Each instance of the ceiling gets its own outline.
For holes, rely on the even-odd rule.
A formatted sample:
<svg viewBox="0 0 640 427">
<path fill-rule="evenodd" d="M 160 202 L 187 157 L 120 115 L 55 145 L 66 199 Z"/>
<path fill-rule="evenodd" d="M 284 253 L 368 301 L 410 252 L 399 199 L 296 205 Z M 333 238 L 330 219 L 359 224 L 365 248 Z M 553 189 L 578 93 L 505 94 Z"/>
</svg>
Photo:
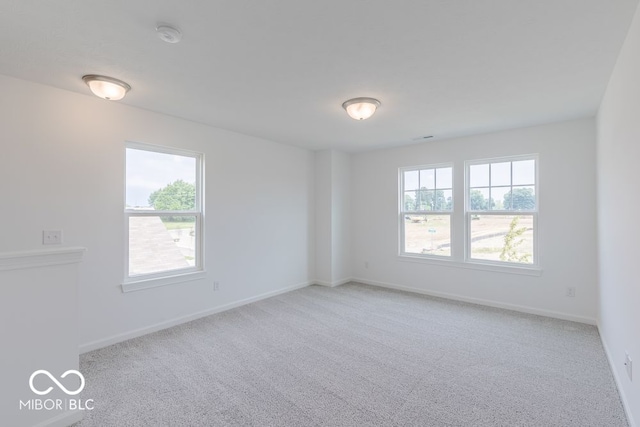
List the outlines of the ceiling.
<svg viewBox="0 0 640 427">
<path fill-rule="evenodd" d="M 122 103 L 309 149 L 338 149 L 352 152 L 421 142 L 421 137 L 432 135 L 434 140 L 595 115 L 639 0 L 373 0 L 276 0 L 272 1 L 208 0 L 171 1 L 165 0 L 0 0 L 0 73 L 89 95 L 89 90 L 80 78 L 86 74 L 101 74 L 124 80 L 134 87 Z M 383 104 L 371 119 L 359 122 L 348 117 L 341 105 L 346 99 L 363 96 L 376 97 Z M 181 29 L 184 38 L 177 44 L 162 43 L 154 31 L 158 23 L 169 23 Z"/>
</svg>

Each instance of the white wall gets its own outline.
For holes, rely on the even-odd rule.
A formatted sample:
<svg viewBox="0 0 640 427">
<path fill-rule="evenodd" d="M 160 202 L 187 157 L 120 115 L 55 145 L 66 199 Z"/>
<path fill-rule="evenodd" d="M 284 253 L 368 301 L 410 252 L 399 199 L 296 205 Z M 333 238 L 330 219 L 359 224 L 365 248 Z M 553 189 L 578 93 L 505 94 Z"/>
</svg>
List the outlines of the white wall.
<svg viewBox="0 0 640 427">
<path fill-rule="evenodd" d="M 315 151 L 315 281 L 319 283 L 330 285 L 332 281 L 332 190 L 332 156 L 330 150 Z"/>
<path fill-rule="evenodd" d="M 330 286 L 336 286 L 351 280 L 351 235 L 350 224 L 351 156 L 346 153 L 334 150 L 323 150 L 315 152 L 315 179 L 316 183 L 315 192 L 315 231 L 316 249 L 315 253 L 316 269 L 315 283 Z"/>
<path fill-rule="evenodd" d="M 349 280 L 352 272 L 351 255 L 351 155 L 343 152 L 332 150 L 332 251 L 332 283 L 343 283 Z"/>
<path fill-rule="evenodd" d="M 599 278 L 599 329 L 630 418 L 640 423 L 640 281 L 638 277 L 638 261 L 640 234 L 640 221 L 638 213 L 640 206 L 640 177 L 639 173 L 640 145 L 640 8 L 636 14 L 625 43 L 622 49 L 598 113 L 598 139 L 597 150 L 598 168 Z M 628 351 L 635 364 L 634 381 L 630 381 L 626 374 L 624 365 L 625 351 Z"/>
<path fill-rule="evenodd" d="M 414 146 L 356 154 L 353 158 L 352 188 L 354 277 L 366 283 L 379 284 L 446 296 L 595 324 L 596 308 L 595 124 L 592 118 L 574 121 L 457 139 L 429 142 Z M 539 194 L 540 210 L 538 223 L 539 253 L 542 275 L 537 277 L 403 261 L 398 258 L 398 167 L 454 162 L 454 186 L 459 188 L 463 185 L 465 160 L 488 158 L 533 153 L 539 153 Z M 576 298 L 565 297 L 566 286 L 576 286 Z M 456 199 L 454 203 L 461 207 L 464 200 Z M 462 240 L 458 232 L 455 239 Z"/>
<path fill-rule="evenodd" d="M 314 268 L 310 255 L 313 251 L 314 156 L 312 152 L 102 100 L 90 95 L 77 94 L 6 77 L 0 76 L 0 107 L 2 152 L 0 156 L 0 192 L 3 196 L 1 251 L 42 248 L 42 229 L 63 229 L 65 246 L 82 246 L 88 249 L 80 270 L 80 342 L 85 350 L 141 332 L 155 325 L 195 315 L 250 298 L 308 283 Z M 123 277 L 124 144 L 127 140 L 182 148 L 205 153 L 206 278 L 202 280 L 123 294 L 120 287 Z M 220 281 L 220 291 L 213 292 L 213 280 Z"/>
</svg>

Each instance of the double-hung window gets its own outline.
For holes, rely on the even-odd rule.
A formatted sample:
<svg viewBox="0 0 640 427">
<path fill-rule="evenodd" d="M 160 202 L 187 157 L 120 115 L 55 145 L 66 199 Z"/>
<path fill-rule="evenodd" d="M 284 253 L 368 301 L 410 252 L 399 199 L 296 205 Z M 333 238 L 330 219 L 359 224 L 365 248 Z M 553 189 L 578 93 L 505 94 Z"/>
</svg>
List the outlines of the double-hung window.
<svg viewBox="0 0 640 427">
<path fill-rule="evenodd" d="M 536 237 L 538 208 L 537 191 L 537 157 L 532 155 L 499 159 L 466 162 L 466 192 L 465 196 L 466 242 L 466 260 L 492 264 L 515 264 L 523 266 L 538 266 Z"/>
<path fill-rule="evenodd" d="M 400 222 L 401 232 L 400 251 L 401 255 L 429 257 L 451 257 L 451 229 L 453 206 L 453 179 L 452 175 L 453 167 L 449 165 L 430 166 L 403 168 L 400 171 L 401 198 L 400 203 Z"/>
<path fill-rule="evenodd" d="M 167 279 L 176 278 L 203 271 L 203 197 L 203 155 L 199 153 L 138 143 L 127 143 L 125 149 L 126 153 L 125 248 L 125 279 L 122 290 L 132 290 L 176 282 Z M 158 285 L 147 285 L 155 280 Z"/>
</svg>

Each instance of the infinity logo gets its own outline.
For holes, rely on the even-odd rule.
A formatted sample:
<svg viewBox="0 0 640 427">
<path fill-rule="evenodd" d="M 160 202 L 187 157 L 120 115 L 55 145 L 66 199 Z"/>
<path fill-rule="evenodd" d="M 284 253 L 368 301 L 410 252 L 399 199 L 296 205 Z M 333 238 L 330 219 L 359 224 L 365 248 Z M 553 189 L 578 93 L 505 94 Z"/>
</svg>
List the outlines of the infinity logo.
<svg viewBox="0 0 640 427">
<path fill-rule="evenodd" d="M 40 374 L 43 374 L 47 376 L 65 393 L 69 395 L 76 395 L 80 393 L 83 389 L 85 385 L 85 378 L 79 371 L 75 370 L 69 370 L 65 372 L 61 375 L 61 378 L 65 378 L 68 374 L 73 374 L 77 375 L 80 379 L 81 383 L 79 388 L 75 391 L 70 391 L 65 388 L 49 371 L 45 370 L 37 370 L 30 376 L 29 383 L 31 390 L 36 394 L 41 395 L 45 395 L 49 393 L 54 387 L 50 387 L 43 391 L 38 390 L 34 387 L 33 382 L 35 377 Z"/>
</svg>

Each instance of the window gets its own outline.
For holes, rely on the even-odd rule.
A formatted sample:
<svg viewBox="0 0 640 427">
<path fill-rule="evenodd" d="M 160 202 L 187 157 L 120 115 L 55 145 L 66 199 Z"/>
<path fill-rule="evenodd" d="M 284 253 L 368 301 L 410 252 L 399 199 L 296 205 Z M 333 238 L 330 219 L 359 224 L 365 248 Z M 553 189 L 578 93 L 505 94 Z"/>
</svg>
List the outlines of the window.
<svg viewBox="0 0 640 427">
<path fill-rule="evenodd" d="M 534 154 L 505 158 L 476 160 L 438 165 L 399 168 L 399 245 L 398 252 L 401 260 L 422 262 L 477 269 L 529 275 L 541 275 L 538 253 L 538 156 Z M 454 177 L 454 170 L 461 172 Z M 454 200 L 460 201 L 455 207 Z"/>
<path fill-rule="evenodd" d="M 430 256 L 451 257 L 451 223 L 453 207 L 453 187 L 452 166 L 448 165 L 441 166 L 430 166 L 400 169 L 401 190 L 400 195 L 400 224 L 401 232 L 400 253 L 406 255 L 432 257 Z"/>
<path fill-rule="evenodd" d="M 467 260 L 501 264 L 505 263 L 527 265 L 537 265 L 536 243 L 536 230 L 538 210 L 536 160 L 535 156 L 467 162 L 466 220 Z"/>
<path fill-rule="evenodd" d="M 202 176 L 203 158 L 202 154 L 137 143 L 127 143 L 125 148 L 126 154 L 126 189 L 125 212 L 126 254 L 125 261 L 126 269 L 124 290 L 132 290 L 141 288 L 129 284 L 137 282 L 147 282 L 143 287 L 147 287 L 150 280 L 182 276 L 203 270 L 203 254 L 202 233 L 203 227 Z M 166 284 L 171 283 L 166 281 L 158 284 Z"/>
</svg>

